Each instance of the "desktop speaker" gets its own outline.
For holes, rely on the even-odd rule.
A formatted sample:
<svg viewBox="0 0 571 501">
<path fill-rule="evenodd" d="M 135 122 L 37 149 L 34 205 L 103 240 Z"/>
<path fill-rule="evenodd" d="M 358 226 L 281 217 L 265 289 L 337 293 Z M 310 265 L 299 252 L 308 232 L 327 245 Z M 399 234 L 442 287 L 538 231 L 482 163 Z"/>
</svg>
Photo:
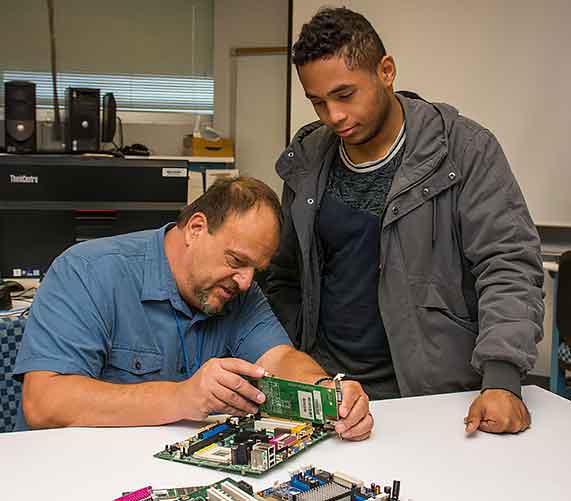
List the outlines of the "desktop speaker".
<svg viewBox="0 0 571 501">
<path fill-rule="evenodd" d="M 10 153 L 34 153 L 36 150 L 36 86 L 33 82 L 23 81 L 10 81 L 5 83 L 5 139 L 6 151 Z"/>
<path fill-rule="evenodd" d="M 99 89 L 82 88 L 66 88 L 66 108 L 67 112 L 66 135 L 66 139 L 67 151 L 72 153 L 95 152 L 100 151 L 100 93 Z"/>
<path fill-rule="evenodd" d="M 113 142 L 116 130 L 116 102 L 113 93 L 107 93 L 103 95 L 102 132 L 101 141 L 105 143 L 109 143 Z"/>
</svg>

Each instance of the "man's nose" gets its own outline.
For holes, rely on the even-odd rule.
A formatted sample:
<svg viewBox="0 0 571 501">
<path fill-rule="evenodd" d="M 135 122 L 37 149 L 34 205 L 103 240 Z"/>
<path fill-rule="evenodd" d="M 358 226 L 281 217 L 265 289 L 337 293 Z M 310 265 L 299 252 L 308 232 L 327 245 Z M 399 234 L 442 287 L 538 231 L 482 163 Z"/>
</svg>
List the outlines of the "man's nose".
<svg viewBox="0 0 571 501">
<path fill-rule="evenodd" d="M 248 290 L 251 285 L 255 271 L 253 267 L 246 267 L 248 268 L 243 268 L 238 271 L 233 277 L 237 284 L 241 292 Z"/>
<path fill-rule="evenodd" d="M 328 112 L 330 120 L 332 124 L 340 124 L 346 119 L 347 115 L 343 107 L 336 103 L 330 103 L 328 106 Z"/>
</svg>

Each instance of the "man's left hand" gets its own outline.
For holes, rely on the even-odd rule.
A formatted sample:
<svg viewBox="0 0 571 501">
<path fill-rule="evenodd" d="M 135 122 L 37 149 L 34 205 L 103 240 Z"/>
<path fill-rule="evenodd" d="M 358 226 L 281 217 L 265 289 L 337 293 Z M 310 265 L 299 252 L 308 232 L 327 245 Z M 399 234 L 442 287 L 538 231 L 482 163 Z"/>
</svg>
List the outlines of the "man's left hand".
<svg viewBox="0 0 571 501">
<path fill-rule="evenodd" d="M 517 433 L 525 430 L 530 426 L 531 420 L 529 413 L 523 401 L 507 390 L 497 389 L 489 389 L 482 392 L 474 401 L 470 407 L 468 415 L 464 420 L 466 427 L 465 432 L 472 433 L 478 429 L 485 432 L 492 433 Z"/>
<path fill-rule="evenodd" d="M 369 437 L 374 423 L 373 418 L 369 410 L 369 399 L 359 382 L 347 380 L 342 382 L 343 400 L 339 410 L 339 414 L 340 418 L 336 424 L 335 429 L 338 434 L 344 439 L 355 441 L 363 440 Z"/>
</svg>

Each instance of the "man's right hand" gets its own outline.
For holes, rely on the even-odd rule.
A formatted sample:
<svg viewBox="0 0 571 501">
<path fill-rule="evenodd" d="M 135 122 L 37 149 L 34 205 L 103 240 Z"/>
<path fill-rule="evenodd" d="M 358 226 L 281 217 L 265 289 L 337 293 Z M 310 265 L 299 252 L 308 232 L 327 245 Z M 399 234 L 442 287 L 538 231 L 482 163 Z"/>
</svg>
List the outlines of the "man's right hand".
<svg viewBox="0 0 571 501">
<path fill-rule="evenodd" d="M 265 401 L 265 395 L 241 376 L 248 376 L 254 378 L 261 378 L 265 372 L 263 368 L 240 359 L 232 358 L 214 358 L 209 360 L 189 379 L 179 384 L 177 395 L 180 408 L 181 419 L 204 420 L 210 413 L 219 413 L 235 415 L 242 415 L 258 412 L 257 406 Z"/>
</svg>

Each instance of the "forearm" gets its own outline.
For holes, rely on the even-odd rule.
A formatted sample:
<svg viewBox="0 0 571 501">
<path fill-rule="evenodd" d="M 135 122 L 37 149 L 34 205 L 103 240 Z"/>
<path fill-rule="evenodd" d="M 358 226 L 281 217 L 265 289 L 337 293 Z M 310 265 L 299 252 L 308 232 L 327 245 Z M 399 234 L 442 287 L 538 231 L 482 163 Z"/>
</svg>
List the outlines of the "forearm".
<svg viewBox="0 0 571 501">
<path fill-rule="evenodd" d="M 24 413 L 29 426 L 33 428 L 44 428 L 74 426 L 136 426 L 157 425 L 177 421 L 183 417 L 178 404 L 179 399 L 177 395 L 179 383 L 169 382 L 151 382 L 135 384 L 117 384 L 99 381 L 85 376 L 73 375 L 65 375 L 43 372 L 27 373 L 24 381 L 23 396 Z"/>
<path fill-rule="evenodd" d="M 274 348 L 270 350 L 259 359 L 257 363 L 263 367 L 273 375 L 286 379 L 296 380 L 302 382 L 313 383 L 320 378 L 327 376 L 327 374 L 317 362 L 307 354 L 297 350 L 290 346 L 282 345 Z"/>
</svg>

